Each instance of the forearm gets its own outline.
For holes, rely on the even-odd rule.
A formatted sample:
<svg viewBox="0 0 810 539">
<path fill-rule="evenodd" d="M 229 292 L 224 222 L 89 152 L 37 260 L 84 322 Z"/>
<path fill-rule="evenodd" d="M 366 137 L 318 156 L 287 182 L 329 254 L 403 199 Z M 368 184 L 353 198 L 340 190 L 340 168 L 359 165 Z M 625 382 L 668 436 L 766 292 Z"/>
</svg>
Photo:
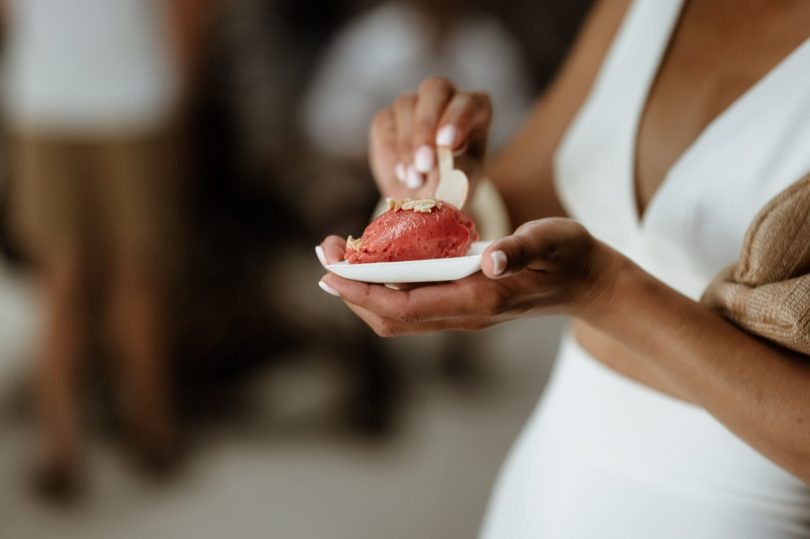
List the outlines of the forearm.
<svg viewBox="0 0 810 539">
<path fill-rule="evenodd" d="M 623 258 L 606 307 L 588 322 L 618 340 L 642 357 L 692 401 L 703 407 L 736 434 L 775 462 L 810 483 L 810 362 L 798 355 L 769 345 L 740 330 L 706 307 L 671 289 Z"/>
</svg>

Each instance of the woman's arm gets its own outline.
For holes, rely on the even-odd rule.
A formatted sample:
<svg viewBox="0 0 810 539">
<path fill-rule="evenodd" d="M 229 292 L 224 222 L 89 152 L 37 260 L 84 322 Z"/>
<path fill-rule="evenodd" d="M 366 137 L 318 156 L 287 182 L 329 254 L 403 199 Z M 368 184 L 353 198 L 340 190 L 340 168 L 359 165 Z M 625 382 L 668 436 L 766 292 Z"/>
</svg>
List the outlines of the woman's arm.
<svg viewBox="0 0 810 539">
<path fill-rule="evenodd" d="M 632 357 L 643 360 L 679 389 L 686 398 L 703 407 L 743 440 L 784 468 L 810 484 L 810 358 L 770 345 L 742 331 L 705 306 L 681 295 L 625 259 L 618 269 L 609 308 L 585 319 L 589 324 L 615 338 L 636 353 Z"/>
<path fill-rule="evenodd" d="M 553 186 L 553 158 L 562 137 L 587 96 L 598 71 L 629 5 L 629 0 L 601 0 L 596 3 L 587 17 L 564 63 L 545 93 L 537 102 L 531 114 L 523 126 L 491 163 L 487 174 L 503 195 L 513 223 L 517 225 L 537 218 L 566 215 Z"/>
</svg>

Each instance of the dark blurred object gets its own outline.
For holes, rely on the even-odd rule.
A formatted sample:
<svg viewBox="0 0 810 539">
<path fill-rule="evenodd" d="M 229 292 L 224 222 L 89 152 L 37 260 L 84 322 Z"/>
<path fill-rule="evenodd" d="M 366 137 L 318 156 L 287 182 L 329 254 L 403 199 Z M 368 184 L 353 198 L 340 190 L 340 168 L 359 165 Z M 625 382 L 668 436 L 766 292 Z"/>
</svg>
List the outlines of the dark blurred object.
<svg viewBox="0 0 810 539">
<path fill-rule="evenodd" d="M 500 2 L 496 0 L 484 0 L 484 9 L 491 13 L 500 20 L 509 28 L 515 38 L 519 42 L 532 79 L 534 92 L 538 94 L 546 87 L 567 53 L 575 35 L 594 0 L 569 0 L 565 2 L 526 0 L 515 0 L 508 2 Z"/>
<path fill-rule="evenodd" d="M 251 1 L 218 4 L 189 127 L 194 178 L 187 208 L 189 226 L 193 231 L 184 274 L 173 303 L 177 389 L 189 429 L 204 430 L 203 418 L 216 419 L 249 397 L 251 381 L 257 374 L 293 357 L 321 357 L 339 367 L 348 390 L 343 417 L 346 423 L 366 432 L 385 432 L 390 424 L 394 397 L 393 370 L 374 337 L 359 323 L 347 331 L 319 325 L 316 319 L 302 319 L 296 312 L 295 290 L 317 290 L 313 282 L 301 281 L 301 272 L 284 264 L 289 252 L 305 251 L 309 265 L 318 266 L 311 247 L 321 237 L 323 216 L 332 223 L 345 217 L 361 225 L 376 200 L 368 195 L 364 203 L 319 213 L 315 220 L 307 209 L 335 198 L 330 192 L 313 193 L 307 172 L 313 165 L 313 157 L 302 151 L 291 104 L 305 77 L 306 56 L 312 44 L 296 33 L 294 20 L 278 18 L 283 8 L 274 2 Z M 358 178 L 350 178 L 355 191 L 346 193 L 357 200 Z M 293 299 L 289 303 L 278 301 L 283 292 Z"/>
<path fill-rule="evenodd" d="M 16 245 L 10 232 L 9 213 L 9 199 L 7 174 L 4 170 L 0 177 L 0 258 L 5 261 L 14 266 L 19 266 L 23 264 L 24 258 L 18 246 Z"/>
<path fill-rule="evenodd" d="M 220 126 L 228 132 L 221 172 L 238 179 L 243 186 L 250 185 L 253 192 L 282 203 L 298 220 L 295 230 L 313 243 L 328 232 L 347 234 L 362 226 L 376 201 L 373 186 L 364 160 L 348 170 L 329 157 L 311 151 L 302 135 L 298 121 L 298 104 L 312 78 L 312 67 L 323 53 L 333 33 L 352 13 L 353 7 L 347 2 L 298 2 L 271 0 L 246 0 L 238 2 L 222 2 L 217 5 L 214 27 L 208 45 L 203 101 Z"/>
</svg>

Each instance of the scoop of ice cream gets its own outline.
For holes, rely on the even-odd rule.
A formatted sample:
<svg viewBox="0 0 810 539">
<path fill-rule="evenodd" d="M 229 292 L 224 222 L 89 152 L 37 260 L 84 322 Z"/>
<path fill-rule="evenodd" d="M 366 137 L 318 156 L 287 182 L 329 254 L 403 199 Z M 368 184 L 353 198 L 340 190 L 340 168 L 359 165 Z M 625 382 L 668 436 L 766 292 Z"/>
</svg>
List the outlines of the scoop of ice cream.
<svg viewBox="0 0 810 539">
<path fill-rule="evenodd" d="M 389 209 L 369 224 L 360 239 L 348 238 L 345 259 L 351 263 L 389 262 L 465 256 L 472 242 L 479 238 L 474 223 L 467 215 L 448 203 L 429 199 L 395 201 L 389 199 Z"/>
</svg>

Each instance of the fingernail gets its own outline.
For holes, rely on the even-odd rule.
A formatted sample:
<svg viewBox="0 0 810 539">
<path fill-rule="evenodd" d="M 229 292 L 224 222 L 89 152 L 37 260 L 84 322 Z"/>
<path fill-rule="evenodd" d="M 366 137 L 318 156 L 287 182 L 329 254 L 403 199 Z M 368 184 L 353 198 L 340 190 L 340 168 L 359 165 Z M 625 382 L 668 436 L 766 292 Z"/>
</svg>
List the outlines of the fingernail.
<svg viewBox="0 0 810 539">
<path fill-rule="evenodd" d="M 451 125 L 446 125 L 438 131 L 436 138 L 436 144 L 440 146 L 452 147 L 455 139 L 457 131 L 455 127 Z"/>
<path fill-rule="evenodd" d="M 507 257 L 505 253 L 500 250 L 491 252 L 491 257 L 493 265 L 493 274 L 498 275 L 502 274 L 505 270 L 507 266 Z"/>
<path fill-rule="evenodd" d="M 427 145 L 423 145 L 414 153 L 414 163 L 415 167 L 419 172 L 426 173 L 430 172 L 434 163 L 434 153 L 431 147 Z"/>
<path fill-rule="evenodd" d="M 326 283 L 323 281 L 319 281 L 318 284 L 321 289 L 325 292 L 329 294 L 334 296 L 339 297 L 339 293 L 334 289 Z"/>
<path fill-rule="evenodd" d="M 398 180 L 403 184 L 406 180 L 406 173 L 404 165 L 401 163 L 397 163 L 395 166 L 395 174 Z"/>
<path fill-rule="evenodd" d="M 407 170 L 407 186 L 412 189 L 416 189 L 422 186 L 424 182 L 422 176 L 416 169 L 413 165 L 410 165 Z"/>
<path fill-rule="evenodd" d="M 324 268 L 328 265 L 323 249 L 320 245 L 315 247 L 315 252 L 318 259 L 321 264 Z"/>
</svg>

